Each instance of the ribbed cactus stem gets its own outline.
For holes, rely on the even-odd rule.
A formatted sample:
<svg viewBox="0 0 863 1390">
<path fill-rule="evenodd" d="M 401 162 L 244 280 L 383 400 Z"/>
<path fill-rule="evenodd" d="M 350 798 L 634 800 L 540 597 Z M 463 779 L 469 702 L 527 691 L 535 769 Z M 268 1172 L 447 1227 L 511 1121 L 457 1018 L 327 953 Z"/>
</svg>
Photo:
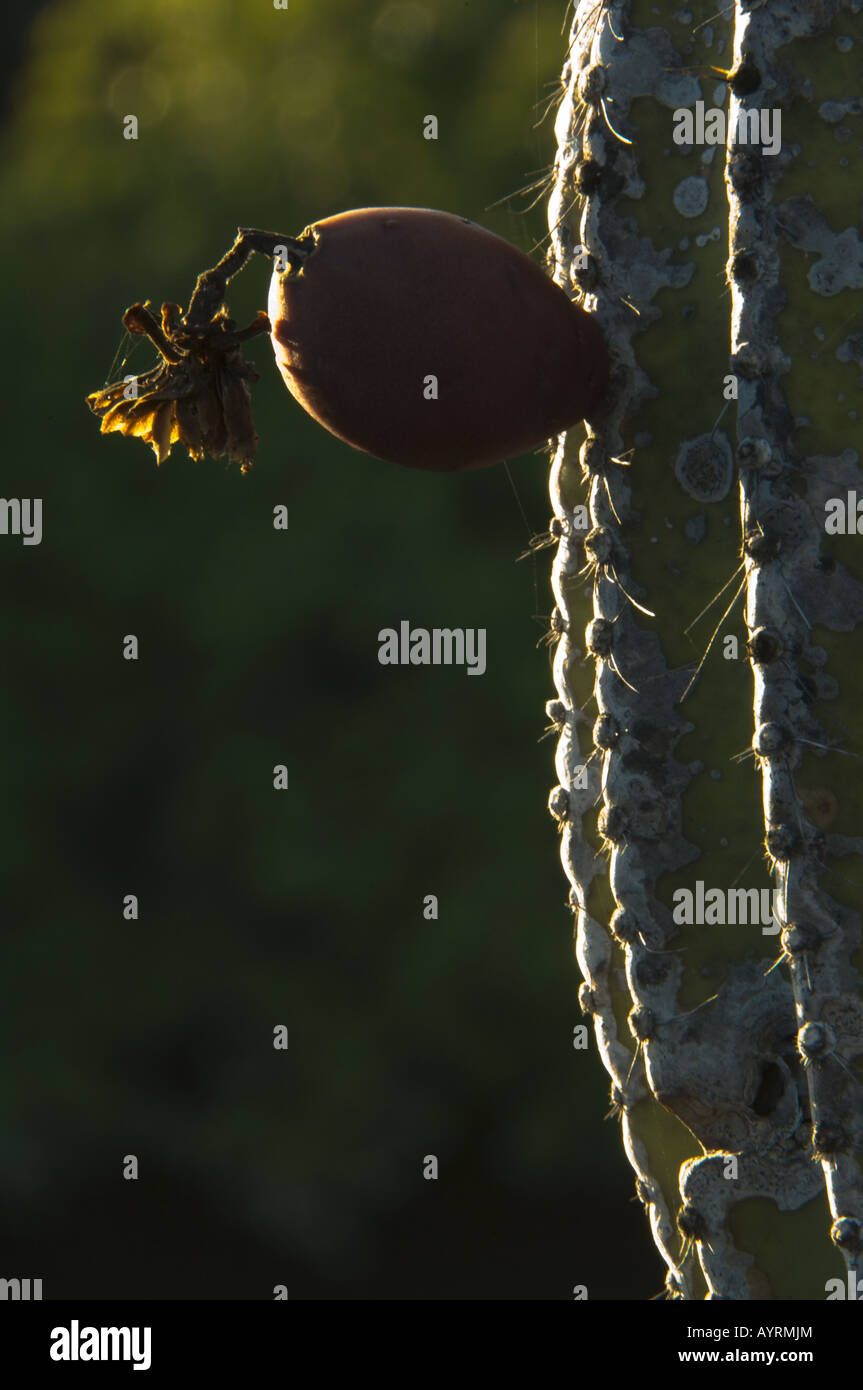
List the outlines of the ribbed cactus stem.
<svg viewBox="0 0 863 1390">
<path fill-rule="evenodd" d="M 863 1085 L 849 1065 L 863 1050 L 863 1013 L 859 973 L 850 960 L 861 944 L 860 916 L 846 909 L 826 890 L 825 868 L 863 845 L 836 841 L 807 816 L 795 775 L 808 746 L 834 742 L 800 695 L 812 664 L 823 670 L 812 632 L 815 626 L 848 633 L 863 620 L 863 585 L 825 553 L 824 513 L 797 493 L 796 477 L 828 483 L 841 470 L 837 460 L 811 451 L 782 386 L 792 360 L 777 329 L 778 312 L 792 295 L 790 267 L 795 251 L 818 249 L 834 261 L 839 276 L 809 275 L 807 314 L 811 331 L 821 314 L 820 300 L 863 283 L 861 258 L 843 268 L 842 225 L 831 231 L 818 209 L 816 179 L 811 200 L 783 202 L 783 187 L 807 149 L 791 140 L 775 160 L 735 154 L 728 161 L 726 177 L 731 231 L 729 277 L 732 293 L 732 355 L 741 383 L 738 416 L 741 512 L 747 581 L 746 621 L 751 652 L 754 632 L 764 629 L 780 634 L 781 659 L 751 660 L 754 688 L 754 747 L 761 771 L 766 849 L 774 863 L 785 909 L 784 959 L 794 992 L 798 1048 L 807 1081 L 813 1154 L 820 1163 L 832 1216 L 831 1237 L 855 1272 L 863 1268 Z M 781 52 L 790 43 L 830 29 L 829 7 L 786 4 L 736 9 L 734 64 L 758 74 L 759 86 L 741 98 L 731 93 L 731 114 L 764 103 L 787 111 L 795 96 Z M 840 686 L 859 668 L 859 638 L 847 637 L 833 674 Z M 822 402 L 825 416 L 836 414 L 837 389 L 825 375 Z M 735 257 L 747 256 L 744 276 L 735 276 Z"/>
<path fill-rule="evenodd" d="M 863 263 L 841 269 L 856 198 L 850 178 L 807 157 L 796 126 L 835 124 L 835 105 L 820 119 L 808 67 L 821 74 L 842 6 L 779 3 L 688 15 L 667 4 L 668 30 L 656 26 L 657 7 L 584 3 L 575 12 L 556 128 L 558 146 L 549 221 L 555 277 L 599 318 L 614 360 L 606 408 L 581 446 L 565 435 L 557 443 L 549 485 L 559 541 L 553 565 L 558 786 L 550 794 L 575 918 L 582 1006 L 590 1015 L 671 1297 L 824 1297 L 825 1276 L 861 1261 L 863 1119 L 860 888 L 846 871 L 861 854 L 862 797 L 848 797 L 840 834 L 823 826 L 843 788 L 812 772 L 819 759 L 837 780 L 837 719 L 824 717 L 821 701 L 834 700 L 851 755 L 863 716 L 840 691 L 862 660 L 852 632 L 863 618 L 863 585 L 825 546 L 823 492 L 837 476 L 863 493 L 858 456 L 841 434 L 849 413 L 836 380 L 837 362 L 859 363 L 847 294 L 863 282 Z M 705 98 L 727 121 L 725 144 L 673 141 L 673 121 Z M 775 919 L 680 920 L 676 903 L 712 900 L 774 903 Z M 803 339 L 818 389 L 789 400 L 786 378 Z M 692 648 L 684 628 L 719 593 L 700 646 Z M 757 113 L 750 146 L 735 142 L 739 113 Z M 791 262 L 792 249 L 821 252 L 820 273 Z M 728 400 L 737 414 L 736 446 L 720 426 Z M 843 635 L 827 652 L 815 637 L 817 627 Z M 582 598 L 585 564 L 593 575 L 592 612 Z M 853 154 L 859 182 L 863 159 L 858 117 Z M 793 194 L 801 165 L 813 199 Z M 802 434 L 817 411 L 817 451 Z M 818 210 L 819 177 L 833 215 Z M 846 371 L 843 389 L 860 393 L 860 381 Z M 586 482 L 591 530 L 581 525 Z"/>
</svg>

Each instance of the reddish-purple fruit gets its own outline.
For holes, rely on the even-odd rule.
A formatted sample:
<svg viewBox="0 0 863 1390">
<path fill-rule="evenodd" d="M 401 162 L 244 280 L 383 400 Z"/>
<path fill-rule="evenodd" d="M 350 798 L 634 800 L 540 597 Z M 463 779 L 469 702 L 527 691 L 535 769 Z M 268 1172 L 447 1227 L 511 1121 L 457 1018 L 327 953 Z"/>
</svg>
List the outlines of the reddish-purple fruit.
<svg viewBox="0 0 863 1390">
<path fill-rule="evenodd" d="M 253 336 L 270 331 L 279 368 L 292 394 L 317 421 L 356 449 L 408 467 L 448 471 L 486 466 L 533 447 L 581 419 L 592 420 L 608 385 L 609 359 L 599 327 L 522 252 L 466 219 L 430 209 L 376 208 L 350 211 L 312 225 L 298 238 L 241 227 L 232 246 L 215 266 L 199 275 L 187 309 L 165 302 L 158 320 L 147 303 L 134 303 L 122 317 L 128 332 L 148 337 L 161 359 L 151 370 L 107 385 L 86 398 L 104 433 L 117 431 L 149 442 L 160 464 L 178 441 L 194 459 L 225 456 L 248 472 L 258 448 L 248 384 L 258 376 L 240 350 Z M 261 311 L 247 328 L 237 329 L 224 301 L 227 286 L 255 253 L 276 258 L 268 315 Z"/>
<path fill-rule="evenodd" d="M 523 252 L 468 219 L 429 209 L 386 207 L 352 210 L 313 224 L 302 234 L 316 243 L 301 265 L 273 271 L 268 308 L 276 361 L 289 391 L 313 418 L 356 450 L 408 467 L 444 471 L 478 468 L 524 452 L 595 412 L 608 385 L 609 359 L 599 326 Z"/>
</svg>

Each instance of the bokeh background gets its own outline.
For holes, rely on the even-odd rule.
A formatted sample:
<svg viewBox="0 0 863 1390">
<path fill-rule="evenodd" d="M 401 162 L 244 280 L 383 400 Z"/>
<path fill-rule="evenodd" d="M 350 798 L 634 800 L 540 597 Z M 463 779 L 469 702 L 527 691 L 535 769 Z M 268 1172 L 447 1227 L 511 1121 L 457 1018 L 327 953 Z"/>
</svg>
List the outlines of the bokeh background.
<svg viewBox="0 0 863 1390">
<path fill-rule="evenodd" d="M 505 467 L 452 477 L 408 472 L 355 453 L 308 420 L 283 389 L 266 338 L 252 343 L 259 456 L 250 475 L 175 450 L 161 468 L 141 442 L 102 436 L 83 399 L 108 379 L 126 305 L 138 299 L 187 301 L 196 275 L 228 249 L 238 223 L 298 234 L 308 222 L 354 206 L 414 204 L 460 212 L 530 251 L 545 236 L 544 206 L 514 195 L 553 161 L 553 98 L 565 49 L 564 0 L 291 0 L 287 12 L 234 0 L 53 0 L 9 11 L 2 112 L 3 496 L 43 498 L 42 545 L 2 535 L 2 963 L 0 967 L 0 1274 L 43 1278 L 45 1298 L 268 1299 L 279 1282 L 297 1299 L 567 1299 L 581 1282 L 595 1299 L 649 1298 L 663 1281 L 624 1155 L 598 1055 L 572 1050 L 579 978 L 554 827 L 546 810 L 555 742 L 539 742 L 552 689 L 549 649 L 537 645 L 551 606 L 547 551 L 520 565 L 515 558 L 550 516 L 542 451 Z M 406 618 L 414 625 L 486 627 L 489 669 L 480 679 L 458 668 L 381 668 L 376 633 Z M 243 323 L 267 303 L 268 263 L 257 258 L 230 289 L 230 311 Z M 111 377 L 152 366 L 154 353 L 142 342 Z M 272 790 L 274 764 L 289 766 L 290 791 Z M 272 1028 L 290 1028 L 289 1052 L 273 1052 Z M 423 920 L 423 896 L 439 895 L 440 920 Z M 289 531 L 272 530 L 275 504 L 289 506 Z M 139 1156 L 139 1181 L 122 1180 L 125 1154 Z M 440 119 L 438 142 L 421 138 L 426 113 Z M 141 659 L 123 661 L 122 640 L 136 633 Z M 123 920 L 122 900 L 138 894 L 140 920 Z M 426 1153 L 440 1159 L 438 1182 L 421 1177 Z M 123 139 L 124 115 L 138 116 L 139 140 Z"/>
</svg>

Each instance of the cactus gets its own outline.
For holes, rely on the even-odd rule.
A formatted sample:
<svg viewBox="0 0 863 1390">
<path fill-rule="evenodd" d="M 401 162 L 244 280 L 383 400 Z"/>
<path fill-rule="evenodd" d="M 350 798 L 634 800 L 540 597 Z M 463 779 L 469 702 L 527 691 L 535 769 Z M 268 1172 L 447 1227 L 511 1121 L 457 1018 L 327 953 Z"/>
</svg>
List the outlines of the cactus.
<svg viewBox="0 0 863 1390">
<path fill-rule="evenodd" d="M 575 7 L 556 126 L 557 148 L 549 216 L 554 277 L 599 316 L 614 364 L 604 417 L 580 444 L 574 431 L 557 439 L 549 483 L 558 542 L 553 568 L 556 697 L 547 708 L 559 732 L 550 808 L 558 823 L 575 924 L 581 1007 L 591 1017 L 641 1201 L 665 1267 L 668 1298 L 819 1299 L 863 1270 L 863 1058 L 860 716 L 855 691 L 863 601 L 863 536 L 829 534 L 849 492 L 863 498 L 860 462 L 862 248 L 858 233 L 863 134 L 858 86 L 863 5 L 749 0 L 715 14 L 715 6 L 613 5 L 583 0 Z M 739 115 L 768 112 L 755 142 L 734 141 Z M 699 144 L 700 100 L 714 138 Z"/>
</svg>

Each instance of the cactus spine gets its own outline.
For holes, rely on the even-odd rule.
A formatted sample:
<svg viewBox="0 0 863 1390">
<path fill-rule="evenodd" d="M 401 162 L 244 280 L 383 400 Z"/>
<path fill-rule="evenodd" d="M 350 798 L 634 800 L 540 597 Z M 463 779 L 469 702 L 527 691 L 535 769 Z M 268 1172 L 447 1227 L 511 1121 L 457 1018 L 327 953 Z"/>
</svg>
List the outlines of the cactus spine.
<svg viewBox="0 0 863 1390">
<path fill-rule="evenodd" d="M 829 501 L 863 491 L 860 461 L 862 247 L 858 233 L 863 134 L 859 82 L 862 5 L 749 0 L 717 15 L 714 6 L 666 7 L 668 28 L 656 26 L 657 7 L 582 0 L 575 10 L 556 128 L 558 146 L 549 217 L 555 276 L 597 312 L 616 363 L 604 419 L 578 449 L 573 436 L 558 439 L 550 485 L 558 545 L 553 567 L 558 784 L 550 794 L 575 918 L 582 1008 L 591 1015 L 628 1155 L 674 1298 L 825 1298 L 828 1279 L 863 1273 L 862 741 L 855 689 L 863 604 L 863 535 L 831 536 L 824 527 Z M 675 114 L 698 103 L 725 112 L 726 136 L 713 144 L 673 140 Z M 739 114 L 768 112 L 749 144 L 734 140 Z M 684 630 L 718 591 L 700 642 L 695 648 Z M 776 917 L 741 920 L 738 909 L 762 901 L 764 889 Z M 770 153 L 764 136 L 779 112 L 782 137 Z M 592 616 L 585 630 L 584 566 L 592 589 Z M 687 904 L 707 902 L 704 920 L 685 921 Z M 586 482 L 591 530 L 579 528 Z"/>
</svg>

